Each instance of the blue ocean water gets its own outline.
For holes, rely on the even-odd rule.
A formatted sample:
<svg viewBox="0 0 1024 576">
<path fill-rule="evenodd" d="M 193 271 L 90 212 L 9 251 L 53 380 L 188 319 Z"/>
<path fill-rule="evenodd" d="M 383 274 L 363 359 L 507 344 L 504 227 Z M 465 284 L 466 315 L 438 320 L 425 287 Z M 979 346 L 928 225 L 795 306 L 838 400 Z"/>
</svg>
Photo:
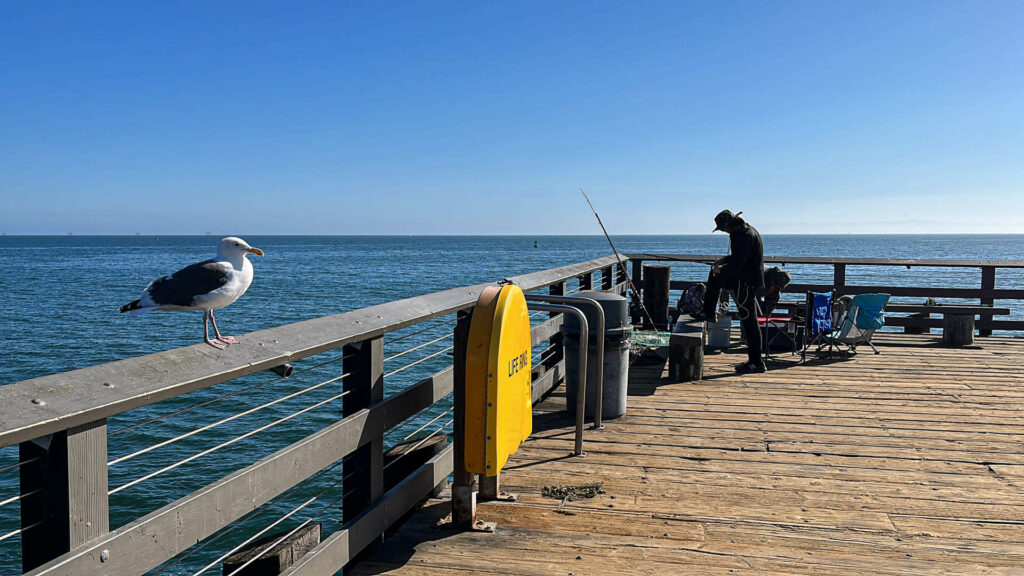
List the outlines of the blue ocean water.
<svg viewBox="0 0 1024 576">
<path fill-rule="evenodd" d="M 219 238 L 210 236 L 77 236 L 31 237 L 0 236 L 0 385 L 201 342 L 200 312 L 159 312 L 135 316 L 117 313 L 117 307 L 137 297 L 150 280 L 213 255 Z M 254 236 L 245 239 L 266 252 L 265 258 L 252 257 L 256 279 L 246 296 L 217 314 L 222 333 L 238 334 L 436 291 L 584 261 L 612 253 L 603 236 L 360 237 Z M 257 457 L 268 454 L 337 419 L 340 384 L 328 384 L 268 408 L 110 467 L 110 487 L 116 487 L 212 448 L 322 401 L 323 405 L 261 433 L 203 455 L 169 471 L 111 496 L 112 528 L 179 497 Z M 340 375 L 339 365 L 336 352 L 299 363 L 297 376 L 284 381 L 263 373 L 110 419 L 109 452 L 113 460 Z M 1024 259 L 1024 236 L 768 236 L 763 237 L 767 255 L 979 259 Z M 847 272 L 848 283 L 978 287 L 981 272 L 968 269 L 909 269 L 889 267 L 852 267 Z M 436 355 L 386 378 L 389 394 L 450 363 L 443 339 L 451 328 L 439 321 L 433 330 L 410 329 L 391 337 L 396 350 L 424 342 L 418 357 Z M 694 236 L 613 236 L 620 252 L 725 253 L 726 235 Z M 273 505 L 272 511 L 222 539 L 234 543 L 310 496 L 322 492 L 333 501 L 336 479 L 327 474 Z M 2 470 L 17 460 L 17 447 L 0 448 L 0 502 L 17 495 L 17 469 Z M 19 574 L 19 535 L 0 541 L 0 574 Z M 218 544 L 166 569 L 167 574 L 192 573 L 217 557 Z M 789 266 L 796 282 L 831 281 L 832 269 L 827 266 Z M 0 538 L 18 527 L 18 502 L 0 506 Z M 1024 270 L 1001 270 L 997 278 L 998 288 L 1024 288 Z M 441 409 L 398 430 L 389 440 L 395 442 L 434 416 L 441 416 L 434 426 L 443 427 L 448 418 Z M 706 266 L 682 264 L 673 268 L 673 278 L 694 279 L 706 275 Z M 386 362 L 385 370 L 396 370 L 411 357 Z M 228 401 L 211 402 L 227 392 L 239 392 Z M 206 402 L 202 407 L 176 416 L 176 411 Z M 321 516 L 336 520 L 336 505 Z"/>
<path fill-rule="evenodd" d="M 151 279 L 214 255 L 218 238 L 207 236 L 170 237 L 134 236 L 60 236 L 44 237 L 0 236 L 0 327 L 0 345 L 5 361 L 0 364 L 0 384 L 194 343 L 201 335 L 201 313 L 161 312 L 137 316 L 117 314 L 117 307 L 135 298 Z M 612 253 L 602 236 L 492 237 L 441 237 L 383 236 L 349 237 L 256 236 L 245 239 L 267 252 L 264 258 L 253 257 L 256 279 L 245 297 L 217 314 L 221 326 L 231 333 L 242 333 L 439 290 L 578 262 Z M 988 259 L 1024 259 L 1024 236 L 767 236 L 764 249 L 768 255 Z M 889 280 L 911 284 L 979 286 L 981 274 L 975 270 L 878 268 L 855 267 L 847 270 L 850 284 Z M 619 252 L 722 253 L 728 248 L 726 235 L 698 236 L 613 236 Z M 830 267 L 804 267 L 794 271 L 794 281 L 831 278 Z M 997 287 L 1018 287 L 1023 273 L 1018 270 L 1000 270 Z M 701 277 L 707 270 L 700 266 L 678 265 L 673 277 Z"/>
</svg>

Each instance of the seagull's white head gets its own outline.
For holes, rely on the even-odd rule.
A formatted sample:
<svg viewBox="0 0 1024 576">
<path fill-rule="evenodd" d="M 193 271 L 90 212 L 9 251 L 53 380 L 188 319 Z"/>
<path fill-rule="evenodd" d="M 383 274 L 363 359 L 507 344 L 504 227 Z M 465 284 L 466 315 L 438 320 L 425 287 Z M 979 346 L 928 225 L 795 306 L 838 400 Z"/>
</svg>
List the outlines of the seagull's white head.
<svg viewBox="0 0 1024 576">
<path fill-rule="evenodd" d="M 245 253 L 249 253 L 264 257 L 264 252 L 257 248 L 250 246 L 247 242 L 240 238 L 236 237 L 225 237 L 221 242 L 218 248 L 218 257 L 225 258 L 244 257 Z"/>
</svg>

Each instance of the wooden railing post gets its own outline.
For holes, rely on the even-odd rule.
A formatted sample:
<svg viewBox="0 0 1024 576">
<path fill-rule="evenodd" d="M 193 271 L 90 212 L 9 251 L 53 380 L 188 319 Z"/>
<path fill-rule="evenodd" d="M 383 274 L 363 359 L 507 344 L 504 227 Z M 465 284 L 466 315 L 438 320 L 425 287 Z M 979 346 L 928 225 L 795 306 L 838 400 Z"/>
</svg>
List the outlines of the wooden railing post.
<svg viewBox="0 0 1024 576">
<path fill-rule="evenodd" d="M 549 349 L 554 349 L 549 358 L 549 362 L 553 364 L 561 361 L 564 356 L 564 335 L 560 332 L 548 339 L 549 345 Z M 549 295 L 566 296 L 566 282 L 562 281 L 549 286 Z M 547 317 L 552 318 L 558 315 L 558 313 L 549 313 Z"/>
<path fill-rule="evenodd" d="M 610 291 L 615 283 L 613 276 L 614 272 L 613 273 L 614 267 L 612 266 L 608 266 L 603 268 L 601 272 L 601 289 L 605 291 Z"/>
<path fill-rule="evenodd" d="M 995 290 L 996 268 L 992 266 L 983 266 L 981 269 L 981 290 Z M 993 330 L 989 327 L 989 323 L 993 320 L 993 315 L 989 314 L 982 314 L 980 317 L 980 323 L 982 327 L 979 331 L 979 336 L 991 336 Z M 981 305 L 994 306 L 994 298 L 983 294 L 980 299 Z"/>
<path fill-rule="evenodd" d="M 471 315 L 468 311 L 460 311 L 453 335 L 453 451 L 452 521 L 455 528 L 467 530 L 472 529 L 475 522 L 476 510 L 476 496 L 474 486 L 475 475 L 467 471 L 465 461 L 466 439 L 465 435 L 466 401 L 466 377 L 467 345 L 470 327 Z"/>
<path fill-rule="evenodd" d="M 37 440 L 21 443 L 19 447 L 21 502 L 22 571 L 27 572 L 109 531 L 107 445 L 107 427 L 105 419 L 71 428 Z"/>
<path fill-rule="evenodd" d="M 343 348 L 343 372 L 349 375 L 343 379 L 343 391 L 347 393 L 343 401 L 343 416 L 349 416 L 384 398 L 383 353 L 383 339 L 379 337 L 348 345 Z M 343 459 L 342 465 L 344 481 L 343 485 L 346 495 L 343 500 L 343 522 L 350 521 L 383 494 L 383 437 L 379 435 Z"/>
<path fill-rule="evenodd" d="M 588 272 L 578 277 L 580 290 L 592 290 L 594 283 L 594 272 Z"/>
<path fill-rule="evenodd" d="M 846 278 L 846 264 L 834 263 L 834 273 L 833 286 L 836 296 L 840 296 L 845 294 Z"/>
<path fill-rule="evenodd" d="M 632 281 L 634 288 L 638 291 L 644 290 L 643 285 L 643 277 L 642 275 L 643 261 L 639 259 L 630 259 L 630 264 L 632 268 Z M 630 294 L 631 323 L 638 326 L 643 320 L 641 302 L 636 299 L 641 296 L 637 294 Z"/>
</svg>

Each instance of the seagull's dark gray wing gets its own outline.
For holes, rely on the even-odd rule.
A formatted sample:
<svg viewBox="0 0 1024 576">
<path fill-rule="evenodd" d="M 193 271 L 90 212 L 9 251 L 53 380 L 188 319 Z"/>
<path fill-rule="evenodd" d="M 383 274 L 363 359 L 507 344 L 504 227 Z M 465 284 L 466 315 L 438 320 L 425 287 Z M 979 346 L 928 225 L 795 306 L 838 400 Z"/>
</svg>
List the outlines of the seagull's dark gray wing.
<svg viewBox="0 0 1024 576">
<path fill-rule="evenodd" d="M 227 274 L 229 264 L 212 260 L 202 262 L 190 265 L 170 275 L 154 280 L 145 290 L 156 305 L 192 306 L 195 297 L 217 290 L 228 281 Z"/>
</svg>

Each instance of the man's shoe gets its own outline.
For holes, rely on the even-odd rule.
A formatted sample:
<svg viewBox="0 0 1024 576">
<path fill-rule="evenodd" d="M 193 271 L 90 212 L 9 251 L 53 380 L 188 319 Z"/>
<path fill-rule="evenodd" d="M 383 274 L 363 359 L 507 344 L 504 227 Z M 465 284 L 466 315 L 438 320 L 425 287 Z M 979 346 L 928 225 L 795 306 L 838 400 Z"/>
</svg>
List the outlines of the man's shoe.
<svg viewBox="0 0 1024 576">
<path fill-rule="evenodd" d="M 735 366 L 735 371 L 738 373 L 763 373 L 767 371 L 766 365 L 762 362 L 745 362 Z"/>
</svg>

